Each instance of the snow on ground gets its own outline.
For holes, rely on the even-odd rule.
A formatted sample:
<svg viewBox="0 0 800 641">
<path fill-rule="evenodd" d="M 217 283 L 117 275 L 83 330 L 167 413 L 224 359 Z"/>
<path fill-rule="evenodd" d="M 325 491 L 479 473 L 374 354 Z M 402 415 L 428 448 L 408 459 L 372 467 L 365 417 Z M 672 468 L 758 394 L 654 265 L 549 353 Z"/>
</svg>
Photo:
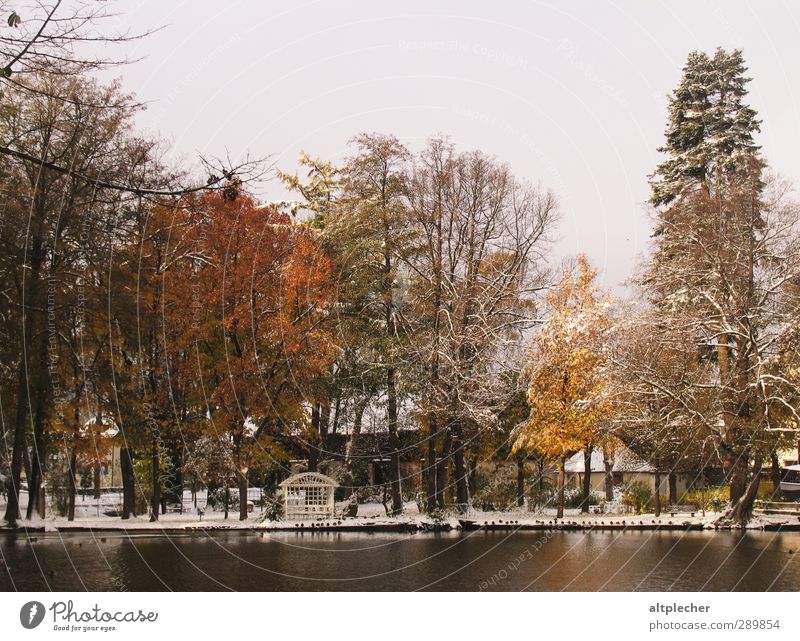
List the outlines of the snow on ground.
<svg viewBox="0 0 800 641">
<path fill-rule="evenodd" d="M 47 517 L 21 521 L 20 526 L 51 531 L 88 530 L 148 531 L 153 532 L 164 531 L 230 529 L 263 530 L 323 527 L 367 530 L 405 526 L 409 528 L 427 529 L 443 525 L 441 521 L 436 523 L 420 512 L 415 502 L 405 502 L 403 515 L 396 517 L 387 516 L 382 503 L 360 503 L 357 518 L 336 517 L 298 521 L 261 521 L 258 509 L 244 521 L 238 520 L 238 509 L 231 510 L 227 520 L 222 512 L 207 509 L 205 494 L 197 494 L 199 511 L 194 506 L 191 495 L 188 491 L 184 498 L 185 512 L 181 513 L 171 511 L 159 516 L 159 521 L 151 522 L 147 514 L 124 520 L 111 514 L 120 507 L 122 497 L 117 494 L 105 494 L 98 500 L 91 497 L 79 497 L 76 506 L 76 518 L 72 522 L 50 510 Z M 583 514 L 578 510 L 565 510 L 563 519 L 555 520 L 555 509 L 546 509 L 539 513 L 520 511 L 501 511 L 485 512 L 470 510 L 464 518 L 480 526 L 512 528 L 547 528 L 557 524 L 569 528 L 647 528 L 684 526 L 712 528 L 719 514 L 713 513 L 677 514 L 673 516 L 664 512 L 659 518 L 649 514 Z M 793 529 L 800 528 L 800 517 L 794 515 L 757 513 L 747 527 L 754 529 L 773 528 L 787 526 Z M 458 519 L 451 515 L 443 521 L 452 528 L 460 527 Z M 347 502 L 338 502 L 335 511 L 340 514 Z M 22 507 L 23 512 L 28 502 L 23 493 Z M 5 504 L 0 500 L 0 510 L 4 510 Z"/>
</svg>

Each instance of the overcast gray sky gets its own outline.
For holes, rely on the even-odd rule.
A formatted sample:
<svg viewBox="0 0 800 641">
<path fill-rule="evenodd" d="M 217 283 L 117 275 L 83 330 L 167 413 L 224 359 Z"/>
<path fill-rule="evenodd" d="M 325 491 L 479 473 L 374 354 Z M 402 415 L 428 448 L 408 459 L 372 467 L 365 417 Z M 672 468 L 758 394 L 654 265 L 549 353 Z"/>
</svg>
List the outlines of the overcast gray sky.
<svg viewBox="0 0 800 641">
<path fill-rule="evenodd" d="M 479 148 L 511 164 L 516 174 L 555 190 L 563 208 L 558 255 L 586 252 L 602 271 L 606 285 L 615 287 L 630 275 L 636 260 L 647 248 L 649 224 L 644 204 L 648 196 L 647 175 L 656 166 L 665 123 L 666 96 L 677 81 L 689 50 L 743 47 L 752 78 L 750 100 L 764 121 L 760 141 L 773 168 L 796 183 L 800 177 L 799 111 L 800 8 L 785 2 L 507 2 L 467 1 L 438 2 L 314 1 L 310 2 L 121 0 L 119 23 L 138 29 L 164 24 L 165 29 L 131 47 L 130 54 L 147 58 L 122 70 L 125 87 L 152 104 L 140 120 L 144 129 L 167 137 L 176 153 L 190 160 L 198 152 L 209 155 L 273 154 L 280 169 L 293 170 L 300 150 L 336 161 L 347 154 L 347 141 L 361 130 L 393 133 L 415 150 L 432 134 L 446 133 L 462 148 Z M 275 181 L 265 184 L 259 195 L 270 200 L 286 195 Z"/>
</svg>

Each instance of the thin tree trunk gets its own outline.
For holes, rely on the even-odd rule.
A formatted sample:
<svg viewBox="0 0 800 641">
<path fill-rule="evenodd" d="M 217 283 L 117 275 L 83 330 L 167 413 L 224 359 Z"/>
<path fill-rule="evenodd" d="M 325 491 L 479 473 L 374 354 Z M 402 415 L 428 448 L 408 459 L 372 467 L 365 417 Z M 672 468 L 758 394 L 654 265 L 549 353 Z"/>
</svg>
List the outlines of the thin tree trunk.
<svg viewBox="0 0 800 641">
<path fill-rule="evenodd" d="M 455 423 L 453 427 L 454 434 L 453 439 L 453 457 L 457 508 L 460 514 L 465 514 L 468 508 L 469 502 L 469 497 L 467 481 L 467 471 L 465 461 L 463 439 L 462 441 L 461 427 L 459 423 Z"/>
<path fill-rule="evenodd" d="M 362 427 L 363 419 L 363 415 L 369 402 L 369 397 L 365 397 L 354 407 L 353 427 L 346 447 L 345 456 L 345 477 L 344 482 L 345 486 L 345 490 L 349 490 L 351 495 L 356 493 L 355 480 L 355 456 Z"/>
<path fill-rule="evenodd" d="M 354 413 L 352 430 L 345 449 L 345 471 L 348 478 L 352 479 L 354 470 L 354 457 L 361 431 L 363 419 L 363 414 L 366 406 L 360 404 L 356 406 Z"/>
<path fill-rule="evenodd" d="M 654 474 L 655 491 L 654 494 L 654 514 L 656 517 L 660 516 L 661 512 L 660 490 L 661 478 L 661 474 L 658 467 L 656 467 Z"/>
<path fill-rule="evenodd" d="M 668 489 L 669 495 L 668 497 L 669 503 L 674 505 L 678 503 L 677 488 L 677 477 L 674 471 L 670 471 L 668 477 Z"/>
<path fill-rule="evenodd" d="M 239 499 L 240 504 L 239 509 L 239 520 L 247 520 L 248 516 L 247 507 L 248 478 L 246 470 L 240 470 L 239 473 L 238 483 Z"/>
<path fill-rule="evenodd" d="M 564 510 L 565 473 L 565 463 L 566 459 L 565 457 L 561 457 L 558 462 L 557 498 L 557 513 L 556 518 L 563 518 Z"/>
<path fill-rule="evenodd" d="M 589 500 L 591 489 L 591 460 L 593 451 L 593 447 L 589 444 L 584 450 L 584 472 L 582 492 L 581 511 L 583 513 L 588 513 L 589 509 Z"/>
<path fill-rule="evenodd" d="M 11 468 L 8 485 L 8 498 L 4 517 L 10 526 L 15 527 L 20 517 L 19 506 L 19 497 L 23 464 L 23 453 L 26 449 L 25 436 L 25 426 L 27 417 L 26 404 L 25 400 L 27 396 L 27 370 L 25 366 L 20 366 L 18 373 L 18 380 L 17 409 L 15 421 Z"/>
<path fill-rule="evenodd" d="M 26 518 L 31 519 L 36 511 L 42 519 L 44 515 L 44 502 L 42 494 L 42 485 L 44 478 L 44 469 L 46 457 L 46 442 L 44 436 L 44 406 L 45 401 L 43 397 L 44 392 L 41 392 L 38 397 L 34 423 L 33 456 L 31 460 L 31 474 L 29 478 L 29 486 L 28 491 L 29 499 Z"/>
<path fill-rule="evenodd" d="M 308 471 L 313 472 L 317 472 L 320 453 L 320 448 L 318 443 L 313 443 L 309 442 Z M 320 408 L 319 403 L 314 402 L 312 409 L 311 426 L 312 434 L 312 438 L 316 439 L 319 438 L 320 418 Z"/>
<path fill-rule="evenodd" d="M 544 491 L 545 477 L 545 460 L 539 456 L 537 463 L 538 467 L 538 477 L 537 475 L 538 483 L 538 489 L 540 493 Z"/>
<path fill-rule="evenodd" d="M 606 501 L 613 501 L 614 496 L 613 473 L 613 462 L 604 456 L 604 464 L 605 476 L 604 480 L 605 488 L 605 497 Z"/>
<path fill-rule="evenodd" d="M 437 483 L 435 437 L 438 430 L 436 420 L 430 416 L 428 421 L 429 431 L 427 441 L 426 480 L 426 509 L 428 513 L 432 513 L 436 508 Z"/>
<path fill-rule="evenodd" d="M 329 433 L 331 409 L 330 399 L 326 396 L 324 400 L 320 405 L 320 420 L 319 424 L 320 442 L 320 461 L 324 460 L 330 451 L 329 442 Z"/>
<path fill-rule="evenodd" d="M 124 520 L 129 519 L 131 515 L 135 515 L 135 481 L 134 477 L 132 456 L 130 448 L 125 447 L 120 449 L 120 463 L 122 479 L 123 493 L 122 518 Z"/>
<path fill-rule="evenodd" d="M 518 454 L 517 459 L 516 492 L 517 498 L 516 503 L 518 507 L 524 507 L 525 489 L 525 461 L 524 456 Z"/>
<path fill-rule="evenodd" d="M 101 499 L 101 468 L 99 462 L 95 462 L 93 469 L 94 496 L 95 499 Z"/>
<path fill-rule="evenodd" d="M 26 515 L 26 519 L 30 520 L 38 508 L 39 500 L 39 491 L 41 480 L 41 468 L 38 455 L 35 448 L 33 454 L 31 461 L 31 475 L 28 480 L 28 502 Z"/>
<path fill-rule="evenodd" d="M 437 506 L 441 509 L 445 509 L 446 503 L 446 493 L 448 482 L 448 475 L 452 442 L 449 430 L 445 434 L 444 443 L 440 455 L 436 464 L 436 480 L 437 484 L 436 493 L 436 500 Z"/>
<path fill-rule="evenodd" d="M 472 458 L 469 463 L 469 469 L 468 484 L 470 496 L 474 496 L 476 490 L 477 476 L 477 458 Z"/>
<path fill-rule="evenodd" d="M 157 521 L 159 517 L 161 498 L 161 493 L 159 461 L 158 436 L 154 434 L 151 449 L 151 459 L 152 489 L 151 508 L 150 521 Z"/>
<path fill-rule="evenodd" d="M 76 493 L 76 479 L 75 477 L 77 461 L 77 457 L 74 450 L 70 453 L 69 466 L 67 477 L 68 500 L 67 507 L 67 515 L 68 521 L 74 521 L 75 515 Z"/>
<path fill-rule="evenodd" d="M 397 396 L 395 380 L 395 367 L 388 367 L 386 372 L 387 394 L 387 404 L 388 426 L 389 444 L 391 452 L 391 472 L 390 483 L 392 507 L 391 511 L 392 515 L 398 515 L 402 513 L 403 507 L 401 485 L 400 454 L 400 446 L 397 428 Z"/>
<path fill-rule="evenodd" d="M 772 497 L 773 499 L 781 494 L 780 485 L 781 478 L 780 463 L 776 452 L 773 450 L 770 455 L 771 463 L 770 474 L 773 485 L 773 490 Z"/>
</svg>

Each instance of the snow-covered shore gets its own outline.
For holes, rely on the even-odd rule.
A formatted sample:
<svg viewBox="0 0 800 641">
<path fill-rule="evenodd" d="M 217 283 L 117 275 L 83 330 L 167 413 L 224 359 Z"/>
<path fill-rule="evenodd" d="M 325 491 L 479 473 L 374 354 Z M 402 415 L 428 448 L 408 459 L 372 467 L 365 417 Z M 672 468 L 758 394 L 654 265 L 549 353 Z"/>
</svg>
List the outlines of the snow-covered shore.
<svg viewBox="0 0 800 641">
<path fill-rule="evenodd" d="M 496 531 L 556 530 L 573 531 L 608 530 L 626 531 L 655 530 L 705 530 L 724 529 L 714 524 L 719 515 L 710 513 L 705 516 L 684 514 L 654 516 L 653 514 L 623 515 L 567 513 L 562 520 L 547 514 L 500 512 L 473 513 L 462 519 L 451 517 L 435 521 L 419 513 L 393 517 L 373 513 L 348 519 L 339 517 L 290 521 L 261 521 L 256 514 L 241 522 L 233 512 L 227 520 L 222 513 L 213 512 L 204 515 L 172 513 L 161 515 L 158 521 L 150 521 L 146 515 L 124 520 L 117 517 L 84 517 L 69 521 L 63 517 L 23 520 L 18 523 L 17 531 L 70 532 L 117 532 L 163 534 L 183 532 L 234 531 L 268 532 L 272 531 L 409 532 L 457 529 Z M 779 531 L 800 531 L 800 518 L 782 515 L 758 515 L 749 522 L 748 529 Z M 0 526 L 0 531 L 15 531 L 5 526 Z"/>
</svg>

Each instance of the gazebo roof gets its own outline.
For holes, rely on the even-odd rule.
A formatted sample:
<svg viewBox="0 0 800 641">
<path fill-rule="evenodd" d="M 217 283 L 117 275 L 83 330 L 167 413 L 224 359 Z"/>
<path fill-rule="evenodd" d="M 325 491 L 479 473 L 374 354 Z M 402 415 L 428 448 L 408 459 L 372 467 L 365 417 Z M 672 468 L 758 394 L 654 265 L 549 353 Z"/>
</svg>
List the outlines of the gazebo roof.
<svg viewBox="0 0 800 641">
<path fill-rule="evenodd" d="M 279 484 L 280 487 L 293 486 L 326 486 L 335 487 L 338 485 L 335 480 L 325 475 L 315 472 L 303 472 L 291 476 Z"/>
</svg>

